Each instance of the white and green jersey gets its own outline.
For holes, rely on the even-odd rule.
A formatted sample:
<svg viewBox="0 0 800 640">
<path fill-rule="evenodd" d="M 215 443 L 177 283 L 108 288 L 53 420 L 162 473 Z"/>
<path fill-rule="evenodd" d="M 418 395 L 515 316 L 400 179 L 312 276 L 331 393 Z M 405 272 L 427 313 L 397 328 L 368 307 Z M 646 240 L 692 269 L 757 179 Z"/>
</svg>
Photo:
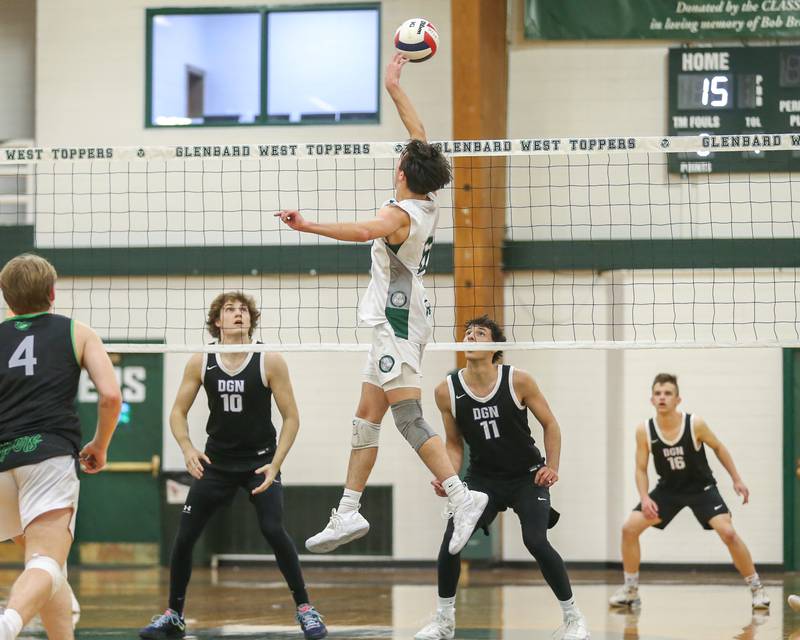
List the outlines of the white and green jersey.
<svg viewBox="0 0 800 640">
<path fill-rule="evenodd" d="M 410 217 L 410 228 L 408 238 L 401 245 L 390 245 L 384 237 L 374 240 L 371 250 L 371 280 L 359 306 L 359 320 L 363 325 L 375 326 L 388 321 L 397 337 L 424 344 L 429 340 L 432 332 L 432 312 L 422 280 L 427 267 L 439 215 L 439 211 L 434 194 L 428 194 L 429 200 L 410 199 L 399 201 L 392 199 L 385 202 L 382 206 L 393 205 L 404 210 Z"/>
</svg>

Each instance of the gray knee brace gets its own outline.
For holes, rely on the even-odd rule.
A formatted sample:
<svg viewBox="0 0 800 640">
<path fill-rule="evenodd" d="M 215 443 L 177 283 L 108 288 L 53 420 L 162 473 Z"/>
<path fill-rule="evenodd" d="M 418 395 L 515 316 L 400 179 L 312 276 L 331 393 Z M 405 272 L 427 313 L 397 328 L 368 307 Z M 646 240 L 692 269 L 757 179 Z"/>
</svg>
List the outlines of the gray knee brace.
<svg viewBox="0 0 800 640">
<path fill-rule="evenodd" d="M 424 419 L 420 401 L 415 399 L 409 399 L 392 404 L 391 407 L 395 423 L 398 429 L 402 435 L 417 452 L 425 443 L 437 434 Z"/>
<path fill-rule="evenodd" d="M 380 425 L 356 417 L 352 420 L 353 428 L 351 443 L 351 449 L 375 448 L 379 446 Z"/>
</svg>

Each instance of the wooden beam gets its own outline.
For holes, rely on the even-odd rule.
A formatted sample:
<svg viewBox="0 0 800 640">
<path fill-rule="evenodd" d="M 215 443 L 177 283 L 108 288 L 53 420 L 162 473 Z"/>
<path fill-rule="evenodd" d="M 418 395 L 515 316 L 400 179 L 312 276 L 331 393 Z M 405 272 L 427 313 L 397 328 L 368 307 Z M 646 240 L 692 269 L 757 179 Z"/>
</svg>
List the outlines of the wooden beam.
<svg viewBox="0 0 800 640">
<path fill-rule="evenodd" d="M 506 167 L 508 159 L 504 157 L 458 158 L 454 164 L 454 267 L 457 340 L 463 335 L 462 324 L 472 317 L 487 313 L 502 325 L 504 284 L 502 269 L 502 246 L 505 233 L 506 188 Z M 454 139 L 501 139 L 507 136 L 507 103 L 508 57 L 506 35 L 507 17 L 505 0 L 451 0 L 452 63 Z M 463 358 L 459 357 L 459 366 L 463 366 Z"/>
</svg>

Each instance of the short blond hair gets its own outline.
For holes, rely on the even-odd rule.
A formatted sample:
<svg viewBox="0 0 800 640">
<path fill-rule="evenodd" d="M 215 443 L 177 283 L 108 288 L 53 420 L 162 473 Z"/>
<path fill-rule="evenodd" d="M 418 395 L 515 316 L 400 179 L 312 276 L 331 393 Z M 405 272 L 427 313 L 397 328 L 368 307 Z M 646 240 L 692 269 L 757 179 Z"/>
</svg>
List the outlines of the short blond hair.
<svg viewBox="0 0 800 640">
<path fill-rule="evenodd" d="M 57 278 L 57 272 L 51 263 L 41 256 L 27 253 L 11 259 L 0 272 L 0 289 L 10 309 L 17 314 L 35 313 L 49 310 L 52 303 L 51 294 Z"/>
</svg>

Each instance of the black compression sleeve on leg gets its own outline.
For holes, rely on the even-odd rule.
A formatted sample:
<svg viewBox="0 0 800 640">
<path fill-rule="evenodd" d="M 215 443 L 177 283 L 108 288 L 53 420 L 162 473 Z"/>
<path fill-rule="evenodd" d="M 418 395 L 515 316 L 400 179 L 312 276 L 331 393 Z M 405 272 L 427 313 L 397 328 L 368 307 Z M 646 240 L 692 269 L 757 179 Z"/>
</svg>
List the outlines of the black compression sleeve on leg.
<svg viewBox="0 0 800 640">
<path fill-rule="evenodd" d="M 452 518 L 448 521 L 447 528 L 440 549 L 437 562 L 438 580 L 438 593 L 439 597 L 446 598 L 455 597 L 460 574 L 461 565 L 460 554 L 452 555 L 449 552 L 449 545 L 454 529 L 454 524 Z"/>
<path fill-rule="evenodd" d="M 296 605 L 310 602 L 304 581 L 297 551 L 293 542 L 284 528 L 282 520 L 283 514 L 283 501 L 282 486 L 276 482 L 265 492 L 252 497 L 252 501 L 257 511 L 259 524 L 263 535 L 274 552 L 278 566 L 287 583 Z"/>
<path fill-rule="evenodd" d="M 236 483 L 222 474 L 215 473 L 212 469 L 206 468 L 202 478 L 193 482 L 186 500 L 171 553 L 170 568 L 170 589 L 168 607 L 183 615 L 186 593 L 192 570 L 192 551 L 205 526 L 217 508 L 229 500 L 237 488 Z"/>
<path fill-rule="evenodd" d="M 545 517 L 538 517 L 533 511 L 520 515 L 520 519 L 522 527 L 523 543 L 536 560 L 543 576 L 558 600 L 563 601 L 569 600 L 572 596 L 571 586 L 563 559 L 552 546 L 547 538 L 547 522 Z M 543 509 L 537 513 L 544 513 Z"/>
</svg>

